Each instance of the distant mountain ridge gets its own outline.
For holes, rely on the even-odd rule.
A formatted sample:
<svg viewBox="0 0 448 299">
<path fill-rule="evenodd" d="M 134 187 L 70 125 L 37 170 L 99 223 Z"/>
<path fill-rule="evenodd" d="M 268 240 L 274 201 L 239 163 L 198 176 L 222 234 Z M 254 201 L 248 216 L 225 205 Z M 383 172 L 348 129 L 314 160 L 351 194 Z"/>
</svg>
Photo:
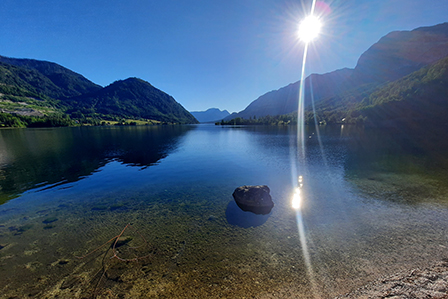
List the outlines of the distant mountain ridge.
<svg viewBox="0 0 448 299">
<path fill-rule="evenodd" d="M 226 110 L 221 111 L 220 109 L 216 108 L 210 108 L 205 111 L 192 111 L 190 112 L 198 121 L 202 123 L 213 122 L 219 121 L 230 115 L 230 113 Z"/>
<path fill-rule="evenodd" d="M 345 105 L 349 105 L 346 110 L 354 108 L 358 102 L 382 85 L 401 78 L 412 73 L 441 59 L 448 56 L 448 22 L 434 26 L 422 27 L 409 31 L 393 31 L 382 38 L 361 55 L 354 69 L 344 69 L 320 75 L 312 74 L 305 79 L 305 106 L 309 111 L 311 102 L 311 95 L 313 95 L 315 104 L 323 110 L 341 109 Z M 256 117 L 282 115 L 297 112 L 297 106 L 300 80 L 279 89 L 266 93 L 252 102 L 243 110 L 234 115 L 229 116 L 224 120 L 228 120 L 238 117 L 246 119 L 256 116 Z"/>
<path fill-rule="evenodd" d="M 190 113 L 169 95 L 154 87 L 149 83 L 140 79 L 132 78 L 117 81 L 104 88 L 90 81 L 83 76 L 55 63 L 31 59 L 19 59 L 0 56 L 0 114 L 31 116 L 39 116 L 68 115 L 83 122 L 98 119 L 110 120 L 126 118 L 131 119 L 147 119 L 171 123 L 194 123 L 198 122 Z M 0 120 L 0 125 L 8 125 L 1 121 L 6 118 L 2 116 Z"/>
</svg>

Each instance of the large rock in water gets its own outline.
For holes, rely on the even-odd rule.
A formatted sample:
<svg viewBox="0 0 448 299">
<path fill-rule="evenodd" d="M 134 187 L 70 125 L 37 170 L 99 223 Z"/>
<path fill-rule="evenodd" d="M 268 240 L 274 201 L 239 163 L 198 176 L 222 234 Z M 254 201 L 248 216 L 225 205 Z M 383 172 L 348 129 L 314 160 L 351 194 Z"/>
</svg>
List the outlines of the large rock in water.
<svg viewBox="0 0 448 299">
<path fill-rule="evenodd" d="M 237 205 L 244 211 L 248 211 L 252 212 L 256 214 L 262 214 L 264 215 L 270 213 L 271 209 L 273 208 L 274 204 L 270 195 L 270 190 L 268 186 L 264 185 L 260 185 L 258 186 L 242 186 L 235 189 L 233 196 Z"/>
</svg>

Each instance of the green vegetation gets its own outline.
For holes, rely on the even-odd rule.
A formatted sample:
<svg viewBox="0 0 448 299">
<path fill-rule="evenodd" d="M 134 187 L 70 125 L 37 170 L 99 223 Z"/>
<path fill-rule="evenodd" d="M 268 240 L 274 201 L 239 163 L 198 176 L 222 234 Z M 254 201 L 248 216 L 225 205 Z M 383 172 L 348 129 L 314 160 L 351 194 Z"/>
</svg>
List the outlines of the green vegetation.
<svg viewBox="0 0 448 299">
<path fill-rule="evenodd" d="M 347 93 L 341 96 L 324 100 L 316 107 L 316 114 L 319 122 L 334 123 L 342 122 L 345 123 L 365 123 L 371 125 L 378 125 L 398 121 L 429 122 L 434 121 L 439 122 L 444 119 L 448 110 L 448 57 L 445 57 L 434 64 L 423 68 L 400 79 L 378 87 L 375 87 L 367 85 Z"/>
<path fill-rule="evenodd" d="M 372 93 L 370 96 L 363 99 L 359 106 L 359 112 L 367 118 L 371 122 L 402 120 L 426 122 L 445 122 L 446 114 L 448 111 L 448 56 L 432 65 L 421 69 L 399 80 L 390 83 L 384 87 Z"/>
<path fill-rule="evenodd" d="M 53 127 L 60 127 L 71 126 L 76 125 L 76 122 L 72 120 L 69 116 L 65 115 L 51 115 L 42 117 L 17 115 L 6 113 L 0 113 L 0 127 Z"/>
<path fill-rule="evenodd" d="M 258 118 L 256 116 L 252 118 L 246 119 L 238 117 L 234 119 L 227 121 L 222 120 L 221 122 L 216 122 L 215 125 L 288 125 L 297 124 L 297 114 L 289 114 L 287 115 L 269 116 L 265 116 Z"/>
<path fill-rule="evenodd" d="M 159 90 L 141 79 L 133 78 L 117 81 L 103 89 L 80 75 L 53 63 L 23 59 L 11 59 L 0 56 L 0 127 L 31 127 L 93 125 L 140 125 L 197 123 L 196 119 L 169 95 Z M 443 120 L 448 110 L 446 100 L 448 93 L 448 57 L 430 66 L 421 69 L 399 80 L 380 86 L 373 84 L 367 84 L 348 90 L 339 95 L 324 99 L 317 103 L 314 113 L 310 107 L 305 113 L 305 123 L 332 124 L 344 123 L 349 124 L 376 124 L 400 120 L 408 120 L 426 122 Z M 217 123 L 223 125 L 297 125 L 297 113 L 285 115 L 239 118 Z"/>
<path fill-rule="evenodd" d="M 49 97 L 53 99 L 59 99 L 71 97 L 93 92 L 102 88 L 100 86 L 88 80 L 81 75 L 74 72 L 55 63 L 30 59 L 17 59 L 0 56 L 0 65 L 9 70 L 7 74 L 9 83 L 4 81 L 4 77 L 0 79 L 0 82 L 5 83 L 10 85 L 18 85 L 28 90 L 32 90 L 38 93 Z M 1 76 L 5 76 L 4 70 L 0 71 Z M 11 84 L 11 80 L 15 83 Z"/>
<path fill-rule="evenodd" d="M 305 124 L 315 124 L 315 116 L 317 125 L 336 124 L 362 124 L 365 119 L 362 115 L 354 116 L 346 116 L 346 113 L 341 112 L 337 111 L 325 111 L 320 115 L 316 113 L 316 117 L 312 111 L 307 111 L 305 114 Z M 278 125 L 282 126 L 287 125 L 297 125 L 297 113 L 292 113 L 292 114 L 273 116 L 266 116 L 258 118 L 242 119 L 244 118 L 237 118 L 227 121 L 216 122 L 215 125 Z M 354 115 L 356 113 L 351 113 Z"/>
<path fill-rule="evenodd" d="M 25 116 L 7 113 L 0 113 L 0 127 L 16 127 L 20 128 L 31 127 L 56 127 L 79 126 L 130 126 L 153 125 L 174 124 L 152 120 L 142 120 L 124 119 L 117 121 L 111 121 L 93 118 L 75 119 L 71 119 L 67 114 L 55 114 L 47 116 Z"/>
<path fill-rule="evenodd" d="M 108 125 L 123 126 L 129 125 L 133 126 L 150 125 L 154 125 L 169 124 L 167 123 L 166 123 L 154 120 L 139 120 L 127 119 L 123 119 L 119 121 L 104 121 L 100 124 L 103 125 Z"/>
<path fill-rule="evenodd" d="M 0 127 L 31 127 L 54 126 L 93 125 L 144 125 L 169 123 L 173 124 L 184 123 L 197 123 L 196 119 L 169 95 L 157 89 L 147 82 L 140 79 L 134 78 L 116 82 L 104 88 L 91 82 L 82 76 L 54 63 L 36 60 L 7 58 L 0 56 Z"/>
<path fill-rule="evenodd" d="M 374 85 L 364 85 L 340 95 L 323 100 L 316 105 L 314 113 L 310 107 L 305 112 L 305 124 L 311 124 L 317 123 L 321 125 L 330 124 L 359 124 L 378 125 L 389 124 L 393 122 L 429 122 L 444 123 L 448 110 L 448 56 L 432 65 L 425 67 L 398 80 L 378 87 Z M 297 124 L 297 113 L 286 115 L 244 119 L 236 118 L 229 121 L 224 121 L 215 124 L 228 125 L 280 125 Z"/>
</svg>

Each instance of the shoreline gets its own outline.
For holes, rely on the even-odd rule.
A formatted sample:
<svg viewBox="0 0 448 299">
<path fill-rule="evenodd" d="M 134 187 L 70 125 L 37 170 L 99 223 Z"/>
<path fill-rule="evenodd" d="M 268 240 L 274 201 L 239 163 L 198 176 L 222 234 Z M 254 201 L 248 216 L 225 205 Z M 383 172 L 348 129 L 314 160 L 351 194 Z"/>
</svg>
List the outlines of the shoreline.
<svg viewBox="0 0 448 299">
<path fill-rule="evenodd" d="M 335 297 L 335 299 L 352 298 L 436 298 L 440 299 L 444 298 L 448 298 L 448 258 L 444 260 L 426 268 L 422 269 L 418 268 L 407 271 L 399 272 L 390 276 L 385 276 L 369 283 L 362 287 L 340 296 Z"/>
</svg>

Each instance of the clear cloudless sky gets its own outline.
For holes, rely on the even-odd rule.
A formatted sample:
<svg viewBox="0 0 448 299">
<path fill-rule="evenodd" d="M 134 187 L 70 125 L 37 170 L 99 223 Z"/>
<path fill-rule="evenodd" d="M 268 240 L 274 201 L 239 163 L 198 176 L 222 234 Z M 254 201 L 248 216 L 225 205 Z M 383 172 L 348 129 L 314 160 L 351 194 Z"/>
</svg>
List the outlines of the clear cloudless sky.
<svg viewBox="0 0 448 299">
<path fill-rule="evenodd" d="M 266 92 L 277 89 L 299 80 L 302 61 L 303 45 L 296 39 L 297 24 L 310 10 L 311 0 L 89 0 L 0 0 L 0 55 L 18 58 L 30 58 L 55 62 L 84 76 L 95 83 L 105 86 L 117 80 L 138 76 L 171 95 L 189 111 L 199 111 L 214 107 L 234 112 L 243 110 L 248 104 Z M 310 45 L 307 67 L 307 73 L 324 73 L 345 67 L 354 68 L 360 55 L 383 36 L 394 30 L 406 30 L 448 22 L 448 0 L 317 0 L 316 12 L 322 19 L 324 25 L 320 37 Z"/>
</svg>

